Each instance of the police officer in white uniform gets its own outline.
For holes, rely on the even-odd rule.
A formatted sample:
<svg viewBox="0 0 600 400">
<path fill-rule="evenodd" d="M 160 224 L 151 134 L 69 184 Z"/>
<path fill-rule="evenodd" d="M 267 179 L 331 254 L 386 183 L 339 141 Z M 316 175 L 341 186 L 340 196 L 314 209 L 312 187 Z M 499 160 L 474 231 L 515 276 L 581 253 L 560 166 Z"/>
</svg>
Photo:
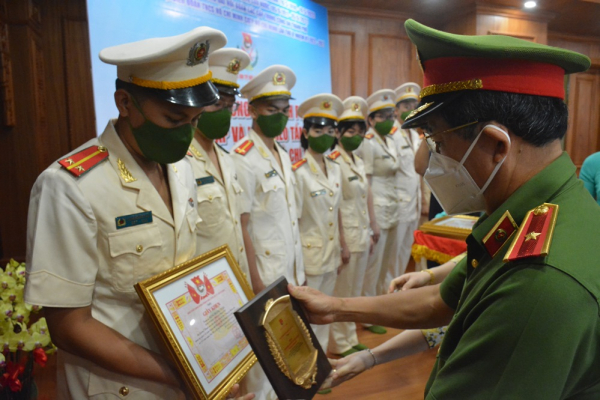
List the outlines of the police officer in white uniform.
<svg viewBox="0 0 600 400">
<path fill-rule="evenodd" d="M 409 82 L 402 85 L 395 89 L 395 112 L 396 118 L 390 135 L 395 143 L 398 156 L 399 188 L 398 197 L 400 204 L 400 220 L 398 228 L 399 240 L 398 262 L 395 270 L 388 270 L 386 280 L 387 284 L 393 279 L 403 274 L 411 257 L 411 250 L 413 242 L 413 233 L 417 229 L 421 212 L 421 178 L 415 169 L 415 152 L 420 143 L 419 134 L 412 129 L 402 129 L 403 118 L 414 109 L 418 101 L 418 95 L 420 88 L 417 84 Z"/>
<path fill-rule="evenodd" d="M 196 190 L 190 165 L 184 158 L 193 136 L 194 127 L 203 107 L 218 101 L 218 92 L 210 81 L 207 59 L 209 52 L 226 44 L 224 33 L 210 28 L 201 27 L 178 36 L 145 40 L 104 49 L 100 54 L 102 61 L 117 65 L 117 89 L 114 97 L 119 113 L 118 119 L 110 121 L 101 136 L 88 142 L 46 169 L 40 176 L 32 189 L 28 221 L 27 281 L 25 301 L 45 307 L 47 321 L 54 343 L 59 347 L 57 391 L 59 399 L 183 399 L 182 384 L 165 356 L 160 354 L 160 340 L 134 289 L 134 284 L 190 259 L 195 255 L 196 227 L 199 219 L 196 209 Z"/>
<path fill-rule="evenodd" d="M 387 292 L 386 275 L 389 270 L 398 270 L 398 262 L 399 240 L 398 227 L 400 216 L 398 159 L 395 142 L 389 135 L 392 129 L 394 121 L 395 93 L 390 89 L 381 89 L 368 97 L 369 114 L 367 120 L 370 128 L 358 152 L 364 162 L 365 170 L 371 185 L 375 218 L 380 231 L 380 236 L 369 259 L 363 287 L 363 296 L 373 296 L 383 294 Z M 386 333 L 385 329 L 379 326 L 367 326 L 373 333 Z"/>
<path fill-rule="evenodd" d="M 290 283 L 303 284 L 305 279 L 294 194 L 295 179 L 291 169 L 291 162 L 287 151 L 274 139 L 283 132 L 287 123 L 290 104 L 291 92 L 296 80 L 295 74 L 290 68 L 280 65 L 274 65 L 267 68 L 257 75 L 241 89 L 242 96 L 249 100 L 248 108 L 253 120 L 252 128 L 247 136 L 234 145 L 232 156 L 235 163 L 239 182 L 243 189 L 241 208 L 241 221 L 253 290 L 257 293 L 283 275 Z"/>
<path fill-rule="evenodd" d="M 239 104 L 235 102 L 239 86 L 237 82 L 239 71 L 243 70 L 250 62 L 249 56 L 244 51 L 234 48 L 223 48 L 211 53 L 208 63 L 212 76 L 211 81 L 218 88 L 220 99 L 216 104 L 207 106 L 199 119 L 193 141 L 189 149 L 188 156 L 192 166 L 197 187 L 198 204 L 197 202 L 198 213 L 201 219 L 197 231 L 197 254 L 205 253 L 224 244 L 228 245 L 241 269 L 249 279 L 248 264 L 243 242 L 239 210 L 242 192 L 235 169 L 234 163 L 227 151 L 218 145 L 215 141 L 228 135 L 232 114 Z"/>
<path fill-rule="evenodd" d="M 361 144 L 365 136 L 368 105 L 362 97 L 352 96 L 343 101 L 344 110 L 338 121 L 339 142 L 330 157 L 339 163 L 342 175 L 342 199 L 340 208 L 343 224 L 344 240 L 350 254 L 349 260 L 341 269 L 338 275 L 334 293 L 335 297 L 354 297 L 361 296 L 363 283 L 368 260 L 369 251 L 373 243 L 368 209 L 371 193 L 363 161 L 354 152 Z M 345 356 L 367 348 L 358 342 L 355 323 L 337 322 L 331 324 L 330 332 L 329 351 L 334 354 Z"/>
<path fill-rule="evenodd" d="M 293 165 L 296 179 L 296 200 L 307 285 L 332 295 L 334 291 L 338 268 L 342 265 L 340 248 L 344 248 L 347 258 L 350 254 L 340 231 L 341 174 L 339 163 L 323 154 L 332 148 L 336 139 L 336 127 L 337 121 L 343 110 L 343 103 L 336 95 L 324 93 L 313 96 L 305 100 L 298 109 L 298 114 L 303 118 L 304 126 L 302 131 L 301 144 L 305 151 L 305 157 Z M 314 325 L 313 329 L 322 348 L 327 350 L 329 339 L 329 325 Z"/>
</svg>

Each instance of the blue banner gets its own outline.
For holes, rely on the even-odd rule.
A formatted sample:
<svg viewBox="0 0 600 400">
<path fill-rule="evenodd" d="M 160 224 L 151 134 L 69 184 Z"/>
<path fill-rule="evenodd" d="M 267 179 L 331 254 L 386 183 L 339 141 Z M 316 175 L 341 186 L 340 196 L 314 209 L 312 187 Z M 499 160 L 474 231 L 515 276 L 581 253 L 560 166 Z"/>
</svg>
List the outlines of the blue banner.
<svg viewBox="0 0 600 400">
<path fill-rule="evenodd" d="M 277 140 L 289 151 L 293 162 L 301 158 L 299 143 L 303 120 L 296 115 L 298 105 L 307 98 L 318 93 L 331 92 L 331 82 L 327 11 L 324 7 L 308 0 L 88 0 L 88 4 L 94 95 L 98 135 L 103 131 L 108 120 L 117 116 L 113 95 L 115 89 L 116 67 L 102 63 L 97 56 L 102 48 L 154 37 L 171 36 L 181 34 L 200 26 L 208 26 L 223 31 L 228 39 L 227 47 L 241 48 L 249 54 L 251 61 L 249 67 L 239 73 L 239 82 L 242 86 L 263 69 L 274 64 L 283 64 L 291 68 L 297 76 L 296 86 L 292 90 L 293 97 L 288 126 Z M 227 137 L 219 141 L 227 150 L 246 135 L 251 125 L 246 99 L 239 99 L 241 106 L 233 117 L 231 129 Z"/>
</svg>

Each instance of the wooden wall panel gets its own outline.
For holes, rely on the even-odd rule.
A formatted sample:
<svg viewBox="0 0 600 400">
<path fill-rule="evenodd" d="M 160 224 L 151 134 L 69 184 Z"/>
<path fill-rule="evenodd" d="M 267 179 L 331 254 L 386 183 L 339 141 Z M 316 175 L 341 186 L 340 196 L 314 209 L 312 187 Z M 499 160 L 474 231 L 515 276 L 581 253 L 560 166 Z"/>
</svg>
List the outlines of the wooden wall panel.
<svg viewBox="0 0 600 400">
<path fill-rule="evenodd" d="M 570 77 L 569 109 L 570 113 L 569 126 L 565 142 L 566 149 L 576 166 L 580 167 L 587 156 L 595 152 L 600 150 L 600 73 L 593 71 L 592 72 L 576 74 Z"/>
<path fill-rule="evenodd" d="M 355 66 L 354 62 L 355 54 L 355 36 L 353 32 L 344 32 L 330 31 L 329 35 L 331 64 L 332 84 L 333 92 L 342 99 L 350 96 L 355 93 Z"/>
<path fill-rule="evenodd" d="M 404 78 L 410 76 L 411 53 L 412 45 L 408 39 L 389 35 L 371 34 L 369 37 L 369 64 L 368 73 L 369 79 L 368 92 L 369 94 L 381 89 L 388 88 L 394 89 L 401 84 L 407 81 Z"/>
<path fill-rule="evenodd" d="M 397 13 L 378 13 L 374 11 L 368 12 L 362 10 L 355 12 L 348 9 L 329 8 L 329 23 L 331 48 L 332 82 L 332 92 L 343 99 L 349 95 L 357 95 L 366 98 L 374 91 L 385 87 L 393 89 L 403 83 L 411 81 L 422 85 L 422 75 L 416 59 L 416 50 L 408 40 L 403 25 L 407 17 Z M 350 56 L 351 66 L 346 65 Z M 346 83 L 349 77 L 351 84 Z M 341 73 L 341 77 L 335 76 Z"/>
</svg>

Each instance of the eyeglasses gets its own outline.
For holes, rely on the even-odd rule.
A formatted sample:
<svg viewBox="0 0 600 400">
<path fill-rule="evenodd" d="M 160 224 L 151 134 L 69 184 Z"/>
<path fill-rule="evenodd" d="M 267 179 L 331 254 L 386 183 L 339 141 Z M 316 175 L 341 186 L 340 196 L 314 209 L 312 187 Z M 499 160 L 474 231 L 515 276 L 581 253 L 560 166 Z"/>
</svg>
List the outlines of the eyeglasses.
<svg viewBox="0 0 600 400">
<path fill-rule="evenodd" d="M 431 151 L 436 151 L 434 152 L 440 153 L 439 142 L 433 141 L 433 137 L 446 133 L 453 132 L 478 123 L 480 121 L 475 121 L 448 129 L 440 132 L 434 133 L 429 132 L 427 128 L 423 128 L 422 127 L 427 144 Z"/>
<path fill-rule="evenodd" d="M 235 113 L 238 109 L 240 105 L 240 103 L 236 102 L 230 103 L 226 103 L 219 100 L 215 105 L 219 110 L 222 109 L 227 109 L 233 113 Z"/>
</svg>

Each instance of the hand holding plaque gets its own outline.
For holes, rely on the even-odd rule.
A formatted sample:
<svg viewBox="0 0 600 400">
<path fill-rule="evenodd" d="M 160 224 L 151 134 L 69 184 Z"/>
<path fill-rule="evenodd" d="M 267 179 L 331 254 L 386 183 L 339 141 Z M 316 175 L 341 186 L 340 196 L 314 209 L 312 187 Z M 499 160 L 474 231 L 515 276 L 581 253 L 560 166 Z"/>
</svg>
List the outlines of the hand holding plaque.
<svg viewBox="0 0 600 400">
<path fill-rule="evenodd" d="M 297 301 L 290 296 L 287 290 L 287 279 L 281 277 L 244 306 L 234 313 L 252 348 L 280 400 L 289 399 L 311 399 L 318 390 L 331 371 L 331 367 L 310 326 L 304 314 Z"/>
</svg>

